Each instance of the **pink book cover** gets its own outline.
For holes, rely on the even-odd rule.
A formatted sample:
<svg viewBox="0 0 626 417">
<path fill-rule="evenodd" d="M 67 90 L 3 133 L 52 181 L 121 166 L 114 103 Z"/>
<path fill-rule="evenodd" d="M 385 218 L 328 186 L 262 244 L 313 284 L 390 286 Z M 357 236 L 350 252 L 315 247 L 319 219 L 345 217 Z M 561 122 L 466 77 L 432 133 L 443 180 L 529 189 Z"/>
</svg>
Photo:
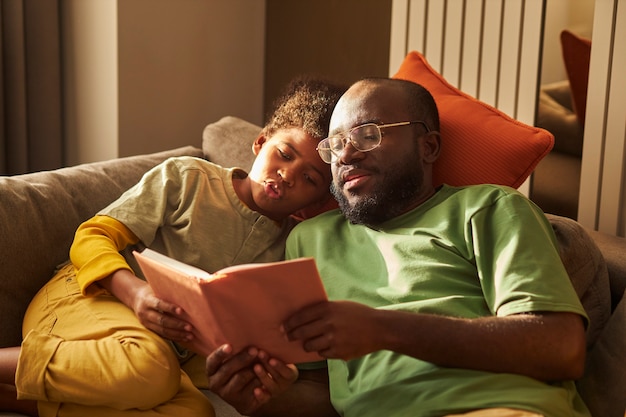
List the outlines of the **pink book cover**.
<svg viewBox="0 0 626 417">
<path fill-rule="evenodd" d="M 212 274 L 148 249 L 141 252 L 133 252 L 147 281 L 151 286 L 157 297 L 177 305 L 184 310 L 182 318 L 194 326 L 195 340 L 185 347 L 199 354 L 206 356 L 224 343 L 231 344 L 235 352 L 252 345 L 287 363 L 298 363 L 316 361 L 322 358 L 315 352 L 305 352 L 300 342 L 289 342 L 281 329 L 282 322 L 292 314 L 304 306 L 328 300 L 313 258 L 302 258 L 285 261 L 238 265 L 225 268 Z"/>
</svg>

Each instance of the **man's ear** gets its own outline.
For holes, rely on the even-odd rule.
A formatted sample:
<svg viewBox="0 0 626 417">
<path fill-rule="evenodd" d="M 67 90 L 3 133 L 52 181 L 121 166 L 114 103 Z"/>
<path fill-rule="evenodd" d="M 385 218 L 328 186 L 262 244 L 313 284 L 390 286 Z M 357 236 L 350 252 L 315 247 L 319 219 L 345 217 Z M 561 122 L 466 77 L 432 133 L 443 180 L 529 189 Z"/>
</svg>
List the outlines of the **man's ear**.
<svg viewBox="0 0 626 417">
<path fill-rule="evenodd" d="M 438 158 L 440 154 L 441 148 L 441 140 L 439 132 L 428 132 L 423 138 L 423 146 L 424 151 L 423 155 L 425 163 L 433 164 Z"/>
<path fill-rule="evenodd" d="M 265 135 L 261 132 L 258 137 L 254 141 L 252 146 L 252 150 L 255 155 L 258 155 L 262 147 L 267 141 L 267 139 Z"/>
</svg>

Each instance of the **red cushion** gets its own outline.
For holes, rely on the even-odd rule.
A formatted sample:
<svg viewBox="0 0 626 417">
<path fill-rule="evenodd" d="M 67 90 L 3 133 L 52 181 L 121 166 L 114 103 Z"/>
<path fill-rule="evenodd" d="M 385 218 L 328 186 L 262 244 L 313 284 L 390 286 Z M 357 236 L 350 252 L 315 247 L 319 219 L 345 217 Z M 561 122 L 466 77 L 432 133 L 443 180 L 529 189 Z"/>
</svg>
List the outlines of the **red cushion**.
<svg viewBox="0 0 626 417">
<path fill-rule="evenodd" d="M 416 52 L 410 52 L 393 78 L 406 79 L 420 84 L 431 92 L 438 106 L 441 124 L 442 152 L 434 167 L 434 178 L 435 186 L 444 183 L 454 186 L 487 183 L 505 185 L 518 188 L 532 172 L 541 159 L 550 152 L 554 143 L 554 136 L 546 130 L 524 124 L 510 117 L 497 109 L 462 92 L 450 84 L 430 66 L 424 57 Z"/>
<path fill-rule="evenodd" d="M 590 60 L 591 46 L 591 41 L 576 35 L 569 31 L 565 30 L 561 32 L 560 40 L 561 39 L 562 52 L 565 68 L 568 76 L 574 111 L 581 126 L 584 126 Z"/>
</svg>

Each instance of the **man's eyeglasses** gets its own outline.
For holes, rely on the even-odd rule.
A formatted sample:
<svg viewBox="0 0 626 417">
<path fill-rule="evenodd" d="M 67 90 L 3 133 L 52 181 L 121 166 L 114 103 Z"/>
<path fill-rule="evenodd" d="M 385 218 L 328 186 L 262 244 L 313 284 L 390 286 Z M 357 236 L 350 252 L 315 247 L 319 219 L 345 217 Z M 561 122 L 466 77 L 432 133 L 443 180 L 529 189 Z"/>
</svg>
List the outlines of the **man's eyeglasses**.
<svg viewBox="0 0 626 417">
<path fill-rule="evenodd" d="M 404 126 L 415 124 L 421 124 L 425 129 L 427 134 L 430 130 L 424 121 L 407 121 L 395 123 L 378 125 L 374 123 L 369 123 L 354 127 L 350 130 L 339 133 L 322 140 L 318 143 L 317 150 L 322 160 L 329 164 L 334 162 L 347 144 L 348 142 L 357 150 L 363 152 L 371 151 L 379 146 L 382 140 L 382 134 L 381 129 L 386 128 Z"/>
</svg>

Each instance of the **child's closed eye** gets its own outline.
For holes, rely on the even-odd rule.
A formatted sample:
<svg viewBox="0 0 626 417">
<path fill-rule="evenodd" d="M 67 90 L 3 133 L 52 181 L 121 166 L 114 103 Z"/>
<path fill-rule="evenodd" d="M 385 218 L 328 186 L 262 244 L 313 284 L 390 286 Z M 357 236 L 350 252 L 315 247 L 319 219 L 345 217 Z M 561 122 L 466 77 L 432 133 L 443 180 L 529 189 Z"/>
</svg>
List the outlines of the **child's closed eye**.
<svg viewBox="0 0 626 417">
<path fill-rule="evenodd" d="M 293 160 L 293 156 L 288 153 L 284 151 L 279 147 L 276 148 L 282 158 L 286 160 Z"/>
</svg>

